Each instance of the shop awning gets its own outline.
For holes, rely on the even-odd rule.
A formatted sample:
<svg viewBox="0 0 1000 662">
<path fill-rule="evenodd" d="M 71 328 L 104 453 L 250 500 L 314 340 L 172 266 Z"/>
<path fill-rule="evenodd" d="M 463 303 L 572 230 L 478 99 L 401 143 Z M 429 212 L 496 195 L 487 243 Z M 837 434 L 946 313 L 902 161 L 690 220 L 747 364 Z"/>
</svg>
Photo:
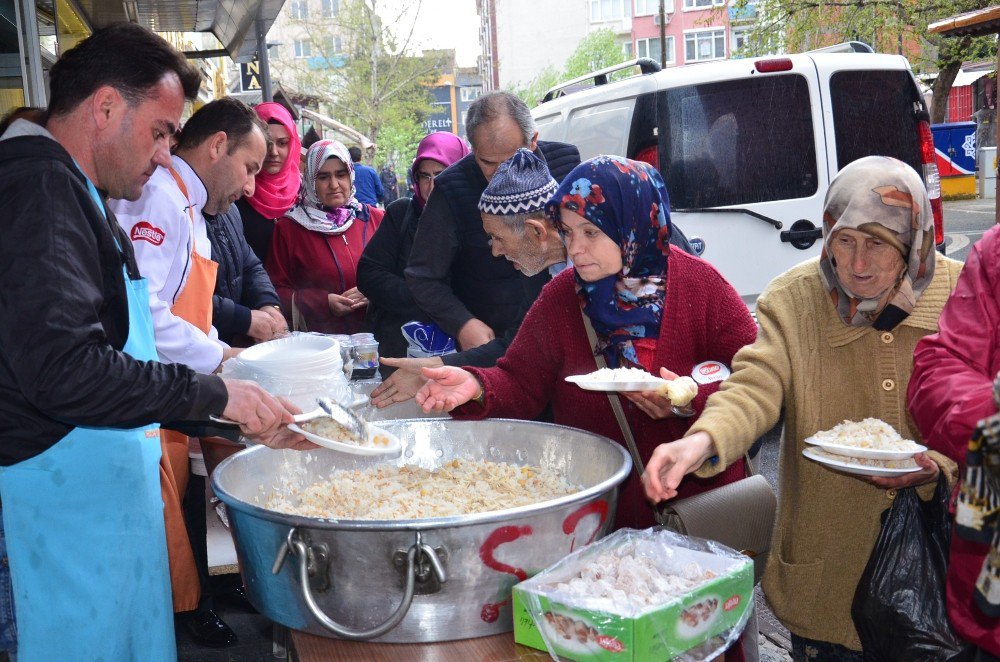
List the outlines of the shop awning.
<svg viewBox="0 0 1000 662">
<path fill-rule="evenodd" d="M 257 49 L 255 22 L 259 17 L 263 22 L 263 33 L 267 33 L 284 4 L 284 0 L 76 0 L 75 4 L 84 20 L 96 29 L 117 21 L 132 21 L 158 32 L 210 32 L 214 34 L 225 50 L 234 60 L 245 61 L 253 58 Z"/>
<path fill-rule="evenodd" d="M 978 36 L 1000 32 L 1000 4 L 985 8 L 956 15 L 928 25 L 928 32 L 948 36 L 962 36 L 967 35 Z"/>
<path fill-rule="evenodd" d="M 970 85 L 984 76 L 993 72 L 989 70 L 981 70 L 977 71 L 960 71 L 956 77 L 952 85 L 954 87 L 958 87 Z"/>
</svg>

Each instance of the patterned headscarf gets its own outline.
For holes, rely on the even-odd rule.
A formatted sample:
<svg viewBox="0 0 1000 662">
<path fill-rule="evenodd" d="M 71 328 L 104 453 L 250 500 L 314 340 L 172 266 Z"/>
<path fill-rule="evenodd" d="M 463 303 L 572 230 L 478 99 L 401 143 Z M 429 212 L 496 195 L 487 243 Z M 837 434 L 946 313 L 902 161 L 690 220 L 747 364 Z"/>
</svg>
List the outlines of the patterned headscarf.
<svg viewBox="0 0 1000 662">
<path fill-rule="evenodd" d="M 859 159 L 846 166 L 832 182 L 826 197 L 823 221 L 824 245 L 820 260 L 821 276 L 841 319 L 850 326 L 871 326 L 880 330 L 890 330 L 908 316 L 933 278 L 935 265 L 933 215 L 923 180 L 910 166 L 891 157 L 871 156 Z M 860 298 L 850 293 L 838 280 L 831 242 L 838 231 L 846 228 L 864 232 L 895 247 L 903 258 L 906 267 L 899 279 L 885 291 L 872 298 Z"/>
<path fill-rule="evenodd" d="M 632 340 L 658 337 L 666 292 L 666 278 L 671 230 L 668 195 L 659 173 L 647 164 L 615 156 L 599 156 L 582 163 L 567 175 L 549 202 L 547 210 L 555 223 L 561 228 L 560 210 L 565 209 L 572 211 L 598 227 L 621 248 L 623 271 L 591 283 L 576 276 L 577 290 L 584 313 L 589 317 L 598 336 L 597 352 L 603 352 L 610 367 L 640 367 Z"/>
<path fill-rule="evenodd" d="M 266 102 L 258 105 L 254 109 L 258 116 L 266 123 L 272 120 L 279 122 L 289 134 L 289 153 L 280 171 L 274 175 L 262 170 L 256 175 L 254 195 L 247 199 L 249 204 L 264 217 L 269 219 L 280 218 L 295 204 L 299 192 L 301 181 L 299 166 L 301 143 L 293 118 L 287 109 L 278 102 Z"/>
<path fill-rule="evenodd" d="M 319 140 L 309 148 L 306 157 L 306 170 L 304 174 L 297 204 L 286 214 L 305 228 L 326 234 L 336 235 L 345 232 L 357 217 L 366 215 L 363 206 L 355 197 L 355 176 L 354 167 L 347 148 L 340 142 L 329 140 Z M 322 205 L 316 193 L 316 180 L 319 171 L 329 158 L 337 158 L 345 164 L 350 174 L 351 190 L 349 198 L 345 205 L 332 209 Z"/>
</svg>

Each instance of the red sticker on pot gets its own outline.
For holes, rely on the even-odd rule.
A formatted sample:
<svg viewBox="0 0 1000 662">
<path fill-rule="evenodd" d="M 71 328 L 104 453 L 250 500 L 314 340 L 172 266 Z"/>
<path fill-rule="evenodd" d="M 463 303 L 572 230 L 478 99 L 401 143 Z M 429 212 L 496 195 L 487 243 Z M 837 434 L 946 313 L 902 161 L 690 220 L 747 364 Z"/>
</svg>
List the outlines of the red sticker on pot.
<svg viewBox="0 0 1000 662">
<path fill-rule="evenodd" d="M 698 384 L 706 384 L 724 381 L 731 373 L 727 366 L 717 361 L 706 361 L 695 366 L 692 371 L 691 376 Z"/>
<path fill-rule="evenodd" d="M 741 597 L 738 595 L 733 595 L 725 601 L 723 607 L 724 611 L 731 611 L 739 605 L 741 601 Z"/>
<path fill-rule="evenodd" d="M 606 650 L 617 653 L 623 651 L 625 647 L 623 643 L 615 637 L 606 635 L 598 635 L 595 640 L 597 644 Z"/>
</svg>

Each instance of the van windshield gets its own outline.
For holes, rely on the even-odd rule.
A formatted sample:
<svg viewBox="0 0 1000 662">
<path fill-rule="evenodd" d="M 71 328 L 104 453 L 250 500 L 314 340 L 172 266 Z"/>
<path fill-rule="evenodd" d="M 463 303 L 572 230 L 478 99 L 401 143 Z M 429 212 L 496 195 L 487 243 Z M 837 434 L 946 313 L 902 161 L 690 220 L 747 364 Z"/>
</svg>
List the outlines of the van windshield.
<svg viewBox="0 0 1000 662">
<path fill-rule="evenodd" d="M 919 136 L 914 114 L 914 104 L 919 101 L 919 93 L 909 72 L 904 70 L 838 71 L 830 77 L 831 104 L 834 118 L 838 169 L 842 169 L 856 159 L 871 155 L 891 156 L 907 163 L 919 173 L 922 169 Z"/>
<path fill-rule="evenodd" d="M 661 168 L 674 209 L 699 208 L 747 204 L 810 197 L 818 190 L 815 143 L 808 86 L 805 78 L 795 73 L 681 87 L 660 92 L 661 127 L 667 163 Z"/>
</svg>

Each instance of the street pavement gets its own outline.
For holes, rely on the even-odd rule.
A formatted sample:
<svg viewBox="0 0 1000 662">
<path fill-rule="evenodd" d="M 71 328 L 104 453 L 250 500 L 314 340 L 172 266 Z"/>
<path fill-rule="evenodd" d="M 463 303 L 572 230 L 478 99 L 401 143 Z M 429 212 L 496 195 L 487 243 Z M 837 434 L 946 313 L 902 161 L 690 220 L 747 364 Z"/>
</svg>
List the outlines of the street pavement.
<svg viewBox="0 0 1000 662">
<path fill-rule="evenodd" d="M 973 200 L 945 201 L 944 206 L 944 224 L 946 243 L 945 254 L 952 258 L 964 261 L 972 245 L 994 224 L 995 214 L 995 199 L 971 199 Z"/>
</svg>

